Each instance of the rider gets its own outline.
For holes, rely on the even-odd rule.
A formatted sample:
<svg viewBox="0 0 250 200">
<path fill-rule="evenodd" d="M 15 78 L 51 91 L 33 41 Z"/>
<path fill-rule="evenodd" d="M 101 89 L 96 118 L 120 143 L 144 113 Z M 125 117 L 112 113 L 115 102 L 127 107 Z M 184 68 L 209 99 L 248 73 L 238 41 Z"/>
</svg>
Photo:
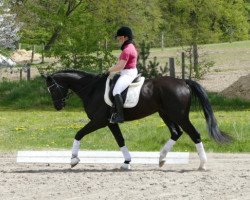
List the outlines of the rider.
<svg viewBox="0 0 250 200">
<path fill-rule="evenodd" d="M 124 121 L 123 110 L 123 100 L 121 96 L 121 94 L 132 82 L 136 77 L 138 73 L 138 71 L 136 67 L 138 54 L 133 41 L 133 35 L 132 30 L 128 27 L 124 26 L 120 28 L 119 28 L 117 32 L 116 37 L 118 41 L 121 45 L 121 49 L 122 51 L 119 57 L 118 61 L 115 66 L 111 67 L 109 70 L 110 74 L 112 72 L 120 72 L 120 76 L 116 83 L 114 88 L 113 90 L 113 94 L 115 101 L 115 105 L 117 112 L 111 119 L 110 122 L 113 123 L 120 123 Z"/>
</svg>

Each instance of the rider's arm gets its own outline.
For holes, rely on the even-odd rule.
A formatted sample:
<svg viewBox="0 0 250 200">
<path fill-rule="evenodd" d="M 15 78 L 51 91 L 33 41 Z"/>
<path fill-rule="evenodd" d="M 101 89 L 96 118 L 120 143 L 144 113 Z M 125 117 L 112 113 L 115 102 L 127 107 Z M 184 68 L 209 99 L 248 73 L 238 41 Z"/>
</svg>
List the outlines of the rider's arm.
<svg viewBox="0 0 250 200">
<path fill-rule="evenodd" d="M 122 59 L 118 61 L 117 64 L 109 69 L 109 72 L 118 72 L 122 70 L 122 68 L 123 70 L 127 62 L 127 60 L 122 60 Z"/>
</svg>

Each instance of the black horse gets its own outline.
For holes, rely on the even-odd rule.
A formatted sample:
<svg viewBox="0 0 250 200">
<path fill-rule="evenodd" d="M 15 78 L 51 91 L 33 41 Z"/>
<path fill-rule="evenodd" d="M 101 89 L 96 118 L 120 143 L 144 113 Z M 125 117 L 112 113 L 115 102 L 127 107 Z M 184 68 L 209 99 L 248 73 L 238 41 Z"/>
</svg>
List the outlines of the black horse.
<svg viewBox="0 0 250 200">
<path fill-rule="evenodd" d="M 125 122 L 142 118 L 157 112 L 163 120 L 169 129 L 171 134 L 171 138 L 162 149 L 160 153 L 159 163 L 160 167 L 164 164 L 166 155 L 170 150 L 172 146 L 179 138 L 182 134 L 182 130 L 188 134 L 195 144 L 201 161 L 200 169 L 205 169 L 206 155 L 201 140 L 200 134 L 195 128 L 189 120 L 189 116 L 192 94 L 197 97 L 203 109 L 207 124 L 209 134 L 216 142 L 221 143 L 230 142 L 230 137 L 226 134 L 221 132 L 219 129 L 205 90 L 196 82 L 191 80 L 182 80 L 166 76 L 145 80 L 141 90 L 138 104 L 133 108 L 124 108 L 124 114 Z M 47 86 L 52 98 L 56 110 L 60 110 L 66 105 L 65 101 L 69 95 L 69 89 L 71 90 L 82 99 L 86 113 L 90 120 L 88 124 L 78 131 L 75 137 L 75 141 L 80 141 L 86 135 L 98 129 L 108 126 L 122 151 L 125 159 L 125 164 L 122 165 L 123 168 L 129 168 L 129 162 L 132 160 L 126 147 L 124 152 L 125 142 L 123 136 L 118 125 L 109 123 L 110 113 L 110 106 L 107 105 L 104 100 L 105 85 L 108 75 L 106 74 L 97 75 L 81 71 L 71 70 L 63 70 L 46 77 Z M 80 160 L 78 159 L 70 165 L 75 166 Z M 79 149 L 79 145 L 74 147 Z M 77 157 L 77 153 L 73 157 Z"/>
</svg>

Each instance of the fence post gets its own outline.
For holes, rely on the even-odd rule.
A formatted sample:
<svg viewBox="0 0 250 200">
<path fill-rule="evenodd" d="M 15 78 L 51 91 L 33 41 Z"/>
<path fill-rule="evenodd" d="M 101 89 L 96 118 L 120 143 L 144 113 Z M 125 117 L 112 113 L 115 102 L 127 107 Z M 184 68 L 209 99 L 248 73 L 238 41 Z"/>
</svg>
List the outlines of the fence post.
<svg viewBox="0 0 250 200">
<path fill-rule="evenodd" d="M 42 62 L 40 63 L 44 63 L 44 46 L 45 46 L 43 42 L 42 45 Z"/>
<path fill-rule="evenodd" d="M 183 51 L 181 55 L 182 59 L 182 79 L 185 79 L 185 54 Z"/>
<path fill-rule="evenodd" d="M 175 77 L 175 67 L 174 58 L 170 57 L 169 59 L 169 63 L 170 75 L 171 77 Z"/>
<path fill-rule="evenodd" d="M 20 82 L 22 79 L 22 67 L 19 72 L 20 72 Z"/>
<path fill-rule="evenodd" d="M 30 64 L 29 63 L 26 64 L 27 70 L 27 79 L 29 82 L 31 77 L 31 73 Z"/>
<path fill-rule="evenodd" d="M 34 59 L 35 45 L 32 45 L 32 53 L 31 58 L 31 62 L 32 64 Z"/>
<path fill-rule="evenodd" d="M 163 52 L 164 48 L 164 33 L 162 31 L 161 36 L 161 49 Z"/>
</svg>

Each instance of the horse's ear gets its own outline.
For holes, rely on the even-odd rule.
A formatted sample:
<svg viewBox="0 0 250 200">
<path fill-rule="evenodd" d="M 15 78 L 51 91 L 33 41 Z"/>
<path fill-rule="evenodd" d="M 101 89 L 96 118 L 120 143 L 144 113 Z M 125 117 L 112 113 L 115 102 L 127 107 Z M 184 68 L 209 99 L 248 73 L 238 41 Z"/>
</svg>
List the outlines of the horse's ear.
<svg viewBox="0 0 250 200">
<path fill-rule="evenodd" d="M 41 74 L 41 77 L 45 79 L 47 79 L 48 76 L 44 74 Z"/>
<path fill-rule="evenodd" d="M 51 76 L 50 75 L 46 77 L 47 82 L 48 81 L 52 81 L 53 80 Z"/>
<path fill-rule="evenodd" d="M 42 79 L 43 78 L 47 81 L 52 81 L 53 80 L 51 76 L 50 75 L 42 74 L 41 75 Z"/>
</svg>

